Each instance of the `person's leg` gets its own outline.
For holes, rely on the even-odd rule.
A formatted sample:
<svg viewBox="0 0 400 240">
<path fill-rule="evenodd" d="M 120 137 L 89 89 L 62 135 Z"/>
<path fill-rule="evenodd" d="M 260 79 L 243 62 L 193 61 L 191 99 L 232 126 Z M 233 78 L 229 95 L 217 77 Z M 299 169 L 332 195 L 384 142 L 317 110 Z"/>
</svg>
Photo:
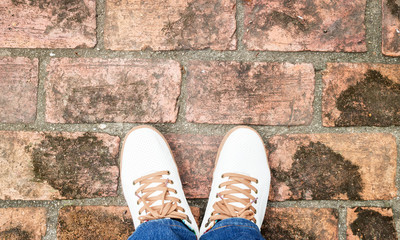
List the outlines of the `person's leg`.
<svg viewBox="0 0 400 240">
<path fill-rule="evenodd" d="M 168 144 L 162 134 L 152 127 L 146 126 L 140 126 L 131 130 L 125 138 L 121 158 L 121 181 L 125 199 L 129 207 L 133 220 L 136 231 L 129 239 L 153 239 L 190 240 L 195 239 L 198 234 L 198 227 L 183 192 L 182 186 L 177 167 Z"/>
<path fill-rule="evenodd" d="M 270 171 L 268 165 L 267 157 L 262 139 L 258 133 L 251 128 L 245 127 L 238 127 L 231 130 L 225 137 L 218 151 L 211 190 L 208 203 L 203 221 L 200 230 L 201 240 L 232 239 L 242 239 L 253 240 L 263 239 L 260 233 L 260 228 L 263 221 L 268 199 L 270 180 Z"/>
<path fill-rule="evenodd" d="M 196 240 L 196 236 L 193 231 L 189 230 L 189 228 L 184 224 L 182 222 L 170 219 L 161 219 L 157 220 L 154 220 L 146 222 L 140 225 L 128 240 L 162 240 L 166 239 L 179 240 Z"/>
</svg>

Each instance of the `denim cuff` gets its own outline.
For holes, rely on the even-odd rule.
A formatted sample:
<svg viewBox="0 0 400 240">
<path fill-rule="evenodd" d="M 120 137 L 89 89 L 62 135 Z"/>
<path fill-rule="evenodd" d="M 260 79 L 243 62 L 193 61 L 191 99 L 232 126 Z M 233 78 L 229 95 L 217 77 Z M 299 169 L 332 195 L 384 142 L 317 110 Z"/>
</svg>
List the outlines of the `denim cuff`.
<svg viewBox="0 0 400 240">
<path fill-rule="evenodd" d="M 226 227 L 234 226 L 241 227 L 245 227 L 252 228 L 255 230 L 259 231 L 259 229 L 257 225 L 251 221 L 243 218 L 229 218 L 217 222 L 208 232 L 210 232 Z"/>
</svg>

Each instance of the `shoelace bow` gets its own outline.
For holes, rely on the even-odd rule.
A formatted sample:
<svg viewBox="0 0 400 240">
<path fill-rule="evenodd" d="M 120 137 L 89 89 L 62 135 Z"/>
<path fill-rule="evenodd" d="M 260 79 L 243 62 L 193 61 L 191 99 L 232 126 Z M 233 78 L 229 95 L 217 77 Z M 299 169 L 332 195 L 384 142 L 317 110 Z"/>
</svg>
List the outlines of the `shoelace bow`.
<svg viewBox="0 0 400 240">
<path fill-rule="evenodd" d="M 152 173 L 137 179 L 132 183 L 141 185 L 135 193 L 139 199 L 137 203 L 143 202 L 144 206 L 139 210 L 139 216 L 143 211 L 147 211 L 145 215 L 138 217 L 141 222 L 158 219 L 167 218 L 184 219 L 190 221 L 187 215 L 181 212 L 185 212 L 185 210 L 177 204 L 181 202 L 181 200 L 177 198 L 170 195 L 170 192 L 177 193 L 175 189 L 168 187 L 168 184 L 173 184 L 173 180 L 161 178 L 165 175 L 170 175 L 169 171 L 159 171 L 161 172 Z M 159 183 L 159 185 L 153 187 L 149 187 L 150 185 L 155 183 Z M 161 205 L 152 206 L 158 201 L 161 201 Z M 161 193 L 155 196 L 152 196 L 156 191 L 160 191 Z M 138 193 L 143 194 L 141 197 Z"/>
<path fill-rule="evenodd" d="M 221 200 L 217 202 L 213 205 L 214 210 L 211 215 L 209 222 L 217 220 L 221 220 L 234 217 L 244 218 L 252 221 L 256 224 L 256 220 L 254 216 L 257 210 L 251 205 L 258 200 L 251 193 L 252 189 L 256 193 L 258 193 L 257 189 L 250 182 L 258 182 L 258 180 L 254 178 L 245 175 L 233 173 L 226 173 L 221 176 L 223 177 L 227 177 L 230 179 L 219 186 L 220 188 L 225 186 L 226 190 L 220 192 L 217 195 Z M 238 207 L 229 203 L 238 202 L 244 205 L 244 207 Z M 242 189 L 234 184 L 242 184 L 249 188 L 247 189 Z M 248 198 L 240 198 L 232 194 L 237 194 L 239 193 L 244 195 Z"/>
</svg>

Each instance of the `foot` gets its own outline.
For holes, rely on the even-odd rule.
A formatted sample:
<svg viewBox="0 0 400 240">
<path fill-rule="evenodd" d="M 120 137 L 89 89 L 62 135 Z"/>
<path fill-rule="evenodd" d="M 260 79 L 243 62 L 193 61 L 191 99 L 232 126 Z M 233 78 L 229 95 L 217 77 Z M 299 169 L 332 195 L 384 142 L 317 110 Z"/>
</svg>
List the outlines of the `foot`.
<svg viewBox="0 0 400 240">
<path fill-rule="evenodd" d="M 233 129 L 226 135 L 219 149 L 217 156 L 210 195 L 204 218 L 200 230 L 200 236 L 214 226 L 216 221 L 235 217 L 248 219 L 253 222 L 260 228 L 263 221 L 268 199 L 270 180 L 270 171 L 268 165 L 264 144 L 259 134 L 252 128 L 240 126 Z"/>
<path fill-rule="evenodd" d="M 152 220 L 166 218 L 179 219 L 198 235 L 198 228 L 184 194 L 176 163 L 173 157 L 169 146 L 162 134 L 155 129 L 149 126 L 140 126 L 132 129 L 126 136 L 124 141 L 121 159 L 121 179 L 124 195 L 132 216 L 135 228 L 137 228 L 141 223 Z"/>
</svg>

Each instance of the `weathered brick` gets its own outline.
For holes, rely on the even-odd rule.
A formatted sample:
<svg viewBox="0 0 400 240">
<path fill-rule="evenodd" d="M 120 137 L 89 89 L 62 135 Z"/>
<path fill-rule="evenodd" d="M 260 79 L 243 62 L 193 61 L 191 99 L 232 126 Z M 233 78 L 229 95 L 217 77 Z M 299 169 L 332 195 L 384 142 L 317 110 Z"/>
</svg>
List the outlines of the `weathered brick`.
<svg viewBox="0 0 400 240">
<path fill-rule="evenodd" d="M 400 5 L 399 1 L 395 0 L 383 0 L 382 3 L 382 50 L 383 54 L 390 56 L 400 56 Z"/>
<path fill-rule="evenodd" d="M 52 59 L 48 67 L 48 80 L 45 86 L 47 95 L 46 102 L 46 121 L 54 123 L 85 123 L 108 122 L 176 122 L 178 109 L 177 100 L 180 94 L 181 72 L 179 63 L 171 60 L 142 60 L 120 59 L 78 59 L 61 58 Z"/>
<path fill-rule="evenodd" d="M 58 239 L 62 240 L 85 239 L 121 239 L 126 239 L 133 233 L 134 229 L 133 222 L 128 207 L 122 206 L 68 206 L 62 208 L 59 213 L 57 235 Z"/>
<path fill-rule="evenodd" d="M 4 57 L 0 59 L 0 122 L 11 123 L 16 123 L 18 122 L 27 123 L 35 122 L 36 116 L 37 90 L 38 86 L 38 59 L 30 59 L 22 57 L 10 58 L 12 57 Z"/>
<path fill-rule="evenodd" d="M 46 233 L 46 208 L 0 208 L 0 239 L 5 240 L 41 240 Z"/>
<path fill-rule="evenodd" d="M 0 1 L 0 16 L 3 16 L 0 20 L 0 48 L 76 48 L 93 47 L 96 43 L 96 0 L 90 0 L 54 1 L 44 1 L 10 0 Z"/>
<path fill-rule="evenodd" d="M 375 133 L 363 133 L 359 134 L 299 134 L 275 136 L 270 139 L 267 144 L 269 151 L 269 160 L 272 176 L 271 182 L 270 201 L 296 200 L 302 199 L 307 200 L 387 200 L 395 197 L 397 190 L 395 184 L 397 151 L 395 138 L 391 134 Z"/>
<path fill-rule="evenodd" d="M 323 51 L 346 52 L 363 52 L 367 51 L 366 42 L 365 43 L 366 35 L 364 19 L 366 4 L 366 0 L 338 0 L 334 1 L 316 0 L 312 1 L 304 0 L 288 0 L 284 1 L 280 0 L 253 0 L 246 3 L 245 8 L 245 20 L 244 24 L 245 30 L 244 43 L 248 50 L 254 50 L 283 51 Z"/>
<path fill-rule="evenodd" d="M 328 63 L 327 68 L 323 75 L 324 88 L 322 102 L 322 112 L 323 125 L 328 127 L 341 126 L 381 126 L 400 125 L 400 67 L 397 65 L 373 64 L 333 63 Z"/>
<path fill-rule="evenodd" d="M 312 121 L 313 113 L 312 105 L 314 97 L 314 70 L 312 64 L 265 63 L 213 62 L 191 61 L 188 67 L 187 76 L 188 80 L 187 89 L 187 96 L 186 117 L 188 121 L 200 123 L 231 124 L 289 125 L 307 125 Z"/>
<path fill-rule="evenodd" d="M 338 214 L 336 209 L 301 208 L 267 208 L 266 214 L 264 220 L 261 230 L 261 232 L 266 239 L 282 240 L 293 239 L 324 239 L 329 240 L 338 239 Z"/>
<path fill-rule="evenodd" d="M 13 200 L 19 199 L 26 200 L 41 200 L 64 199 L 87 198 L 113 196 L 117 196 L 119 170 L 117 162 L 119 147 L 119 138 L 105 134 L 82 133 L 16 132 L 0 131 L 0 199 Z"/>
<path fill-rule="evenodd" d="M 353 208 L 347 208 L 347 240 L 370 239 L 376 239 L 395 240 L 397 239 L 396 232 L 393 219 L 393 213 L 391 208 L 364 207 L 357 207 Z"/>
<path fill-rule="evenodd" d="M 107 0 L 106 17 L 104 36 L 105 48 L 115 50 L 167 50 L 190 49 L 201 49 L 210 48 L 216 50 L 232 50 L 236 49 L 236 42 L 235 0 L 157 0 L 147 1 L 135 0 L 129 1 L 111 0 Z"/>
<path fill-rule="evenodd" d="M 128 207 L 122 206 L 68 206 L 62 208 L 59 213 L 57 235 L 59 240 L 80 239 L 107 239 L 114 240 L 118 239 L 125 240 L 134 232 L 134 227 L 131 215 Z M 199 222 L 200 209 L 197 207 L 191 207 L 191 210 L 198 224 Z"/>
<path fill-rule="evenodd" d="M 219 145 L 223 137 L 217 136 L 194 135 L 184 134 L 168 134 L 166 137 L 172 150 L 179 169 L 186 198 L 208 198 L 211 186 L 214 163 L 217 153 Z"/>
</svg>

